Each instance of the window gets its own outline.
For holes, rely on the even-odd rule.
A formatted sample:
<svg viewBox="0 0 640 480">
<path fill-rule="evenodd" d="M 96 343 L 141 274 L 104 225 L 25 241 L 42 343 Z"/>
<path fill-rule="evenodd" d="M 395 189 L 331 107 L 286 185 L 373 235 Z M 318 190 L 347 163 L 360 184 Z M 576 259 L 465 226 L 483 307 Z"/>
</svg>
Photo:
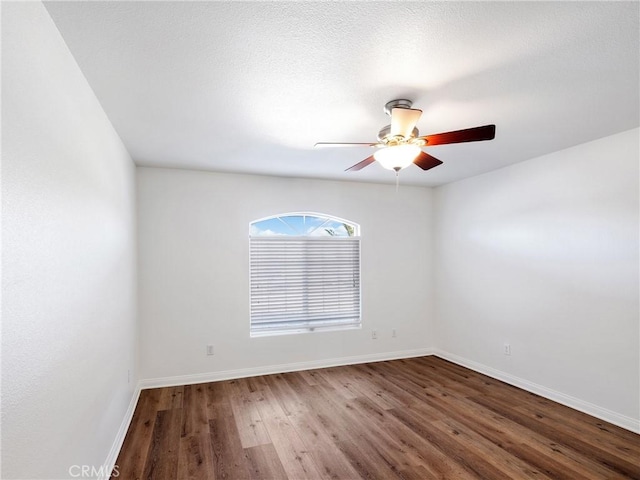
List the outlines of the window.
<svg viewBox="0 0 640 480">
<path fill-rule="evenodd" d="M 360 327 L 360 234 L 358 225 L 342 219 L 321 214 L 301 213 L 292 213 L 253 221 L 250 226 L 250 328 L 251 336 L 353 328 Z"/>
</svg>

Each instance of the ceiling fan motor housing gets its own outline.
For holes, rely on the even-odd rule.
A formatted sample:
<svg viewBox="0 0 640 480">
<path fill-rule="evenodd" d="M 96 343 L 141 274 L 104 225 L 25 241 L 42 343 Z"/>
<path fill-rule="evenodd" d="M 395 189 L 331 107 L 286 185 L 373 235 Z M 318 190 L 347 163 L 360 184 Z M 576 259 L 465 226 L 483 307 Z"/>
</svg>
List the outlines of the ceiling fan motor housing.
<svg viewBox="0 0 640 480">
<path fill-rule="evenodd" d="M 384 107 L 384 112 L 389 116 L 391 116 L 393 108 L 401 108 L 410 109 L 413 103 L 411 100 L 403 99 L 395 99 L 397 100 L 392 100 L 386 103 Z"/>
<path fill-rule="evenodd" d="M 393 137 L 390 137 L 391 125 L 387 125 L 381 129 L 378 133 L 377 137 L 379 142 L 387 144 L 388 143 L 394 143 Z M 411 134 L 411 138 L 417 138 L 419 135 L 419 131 L 415 126 Z M 398 141 L 401 140 L 399 137 Z M 396 108 L 398 107 L 393 107 Z"/>
</svg>

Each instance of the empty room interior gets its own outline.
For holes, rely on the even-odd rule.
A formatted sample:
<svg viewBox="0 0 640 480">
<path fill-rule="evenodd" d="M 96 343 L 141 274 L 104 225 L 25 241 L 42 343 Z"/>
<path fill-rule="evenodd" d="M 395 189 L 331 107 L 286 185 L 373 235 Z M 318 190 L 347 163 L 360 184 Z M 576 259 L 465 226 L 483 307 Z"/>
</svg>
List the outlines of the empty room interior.
<svg viewBox="0 0 640 480">
<path fill-rule="evenodd" d="M 639 277 L 640 77 L 640 2 L 466 2 L 2 1 L 2 108 L 2 359 L 1 478 L 6 479 L 479 479 L 640 479 L 640 286 Z"/>
</svg>

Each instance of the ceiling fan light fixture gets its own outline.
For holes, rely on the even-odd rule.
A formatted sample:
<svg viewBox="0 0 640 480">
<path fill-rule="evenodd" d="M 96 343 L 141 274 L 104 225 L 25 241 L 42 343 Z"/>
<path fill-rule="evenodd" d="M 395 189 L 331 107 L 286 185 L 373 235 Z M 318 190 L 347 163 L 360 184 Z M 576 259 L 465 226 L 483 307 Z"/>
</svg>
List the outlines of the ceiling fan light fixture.
<svg viewBox="0 0 640 480">
<path fill-rule="evenodd" d="M 412 101 L 403 99 L 389 101 L 385 106 L 385 111 L 391 118 L 391 124 L 381 129 L 378 134 L 378 142 L 366 143 L 330 143 L 324 142 L 316 143 L 315 148 L 329 146 L 352 147 L 364 146 L 375 147 L 378 151 L 344 171 L 358 171 L 376 161 L 386 169 L 396 171 L 396 178 L 398 172 L 413 163 L 423 170 L 429 170 L 442 164 L 442 161 L 422 151 L 422 147 L 489 140 L 495 139 L 496 126 L 493 124 L 430 135 L 420 136 L 416 125 L 422 114 L 422 110 L 412 108 Z"/>
<path fill-rule="evenodd" d="M 403 169 L 412 164 L 415 159 L 421 151 L 419 146 L 411 144 L 399 145 L 389 146 L 376 151 L 374 155 L 375 160 L 379 162 L 384 168 L 397 171 Z"/>
</svg>

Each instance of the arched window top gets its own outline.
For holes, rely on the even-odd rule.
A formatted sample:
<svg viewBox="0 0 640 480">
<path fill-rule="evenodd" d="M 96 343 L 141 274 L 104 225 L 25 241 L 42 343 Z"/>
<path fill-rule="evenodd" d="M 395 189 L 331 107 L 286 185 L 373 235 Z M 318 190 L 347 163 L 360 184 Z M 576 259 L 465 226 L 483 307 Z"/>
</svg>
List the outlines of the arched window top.
<svg viewBox="0 0 640 480">
<path fill-rule="evenodd" d="M 281 236 L 316 237 L 358 237 L 360 233 L 359 225 L 344 219 L 324 214 L 305 212 L 296 212 L 277 215 L 257 220 L 250 224 L 250 237 Z"/>
</svg>

